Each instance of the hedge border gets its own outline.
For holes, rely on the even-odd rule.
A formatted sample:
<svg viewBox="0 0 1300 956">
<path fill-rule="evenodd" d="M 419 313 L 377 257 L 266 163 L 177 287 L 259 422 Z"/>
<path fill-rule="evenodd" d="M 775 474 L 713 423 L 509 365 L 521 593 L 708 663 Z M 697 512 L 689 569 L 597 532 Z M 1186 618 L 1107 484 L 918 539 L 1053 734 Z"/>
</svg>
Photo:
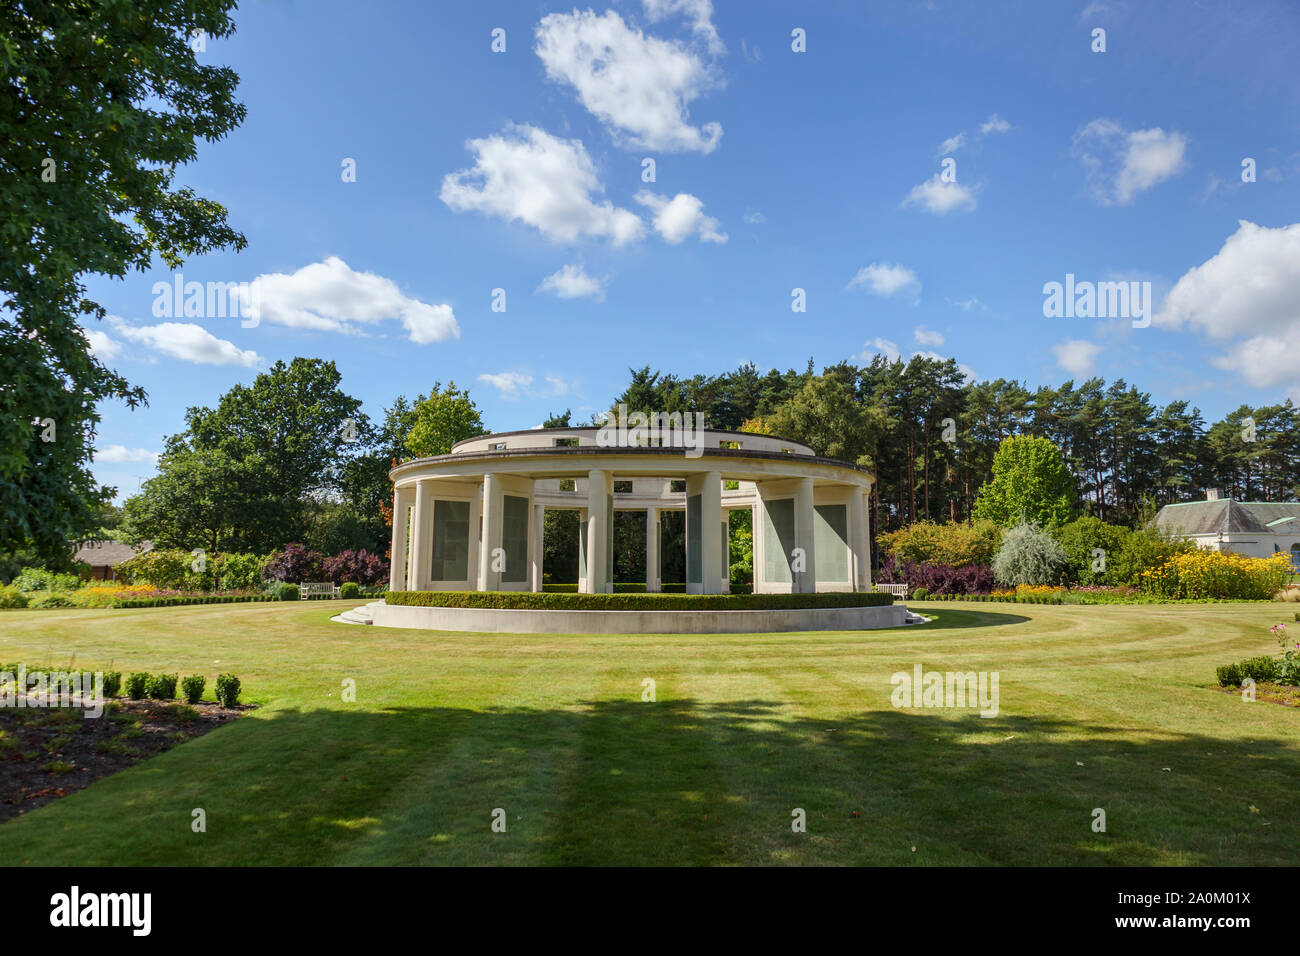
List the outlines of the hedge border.
<svg viewBox="0 0 1300 956">
<path fill-rule="evenodd" d="M 549 582 L 543 585 L 543 593 L 578 593 L 579 584 L 572 582 Z M 617 582 L 613 584 L 614 593 L 655 593 L 657 592 L 647 592 L 643 582 Z M 686 594 L 686 584 L 678 582 L 670 582 L 661 584 L 661 591 L 657 593 Z"/>
<path fill-rule="evenodd" d="M 912 600 L 937 602 L 956 601 L 980 603 L 1042 604 L 1068 606 L 1129 606 L 1183 604 L 1260 604 L 1279 603 L 1266 599 L 1214 598 L 1174 598 L 1144 597 L 1127 600 L 1109 599 L 1101 600 L 1082 598 L 1067 600 L 1055 595 L 1029 597 L 955 594 L 937 595 L 932 594 L 924 598 L 913 597 Z M 1300 611 L 1295 618 L 1300 621 Z"/>
<path fill-rule="evenodd" d="M 279 601 L 278 597 L 271 595 L 212 595 L 208 596 L 184 596 L 153 598 L 122 599 L 106 606 L 116 608 L 141 608 L 206 604 L 269 602 Z"/>
<path fill-rule="evenodd" d="M 657 611 L 782 610 L 888 606 L 893 604 L 893 596 L 887 593 L 865 592 L 842 592 L 799 594 L 725 594 L 695 595 L 652 593 L 577 594 L 557 592 L 389 591 L 385 603 L 396 606 L 506 609 L 618 611 Z"/>
</svg>

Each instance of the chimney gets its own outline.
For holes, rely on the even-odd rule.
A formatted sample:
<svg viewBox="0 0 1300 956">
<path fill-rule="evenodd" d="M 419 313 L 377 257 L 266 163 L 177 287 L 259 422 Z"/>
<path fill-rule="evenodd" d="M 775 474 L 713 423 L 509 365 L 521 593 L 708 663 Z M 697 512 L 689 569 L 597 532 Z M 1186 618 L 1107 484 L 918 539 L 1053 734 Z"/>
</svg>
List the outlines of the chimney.
<svg viewBox="0 0 1300 956">
<path fill-rule="evenodd" d="M 1220 490 L 1216 488 L 1207 489 L 1206 496 L 1206 501 L 1216 501 L 1220 499 Z"/>
</svg>

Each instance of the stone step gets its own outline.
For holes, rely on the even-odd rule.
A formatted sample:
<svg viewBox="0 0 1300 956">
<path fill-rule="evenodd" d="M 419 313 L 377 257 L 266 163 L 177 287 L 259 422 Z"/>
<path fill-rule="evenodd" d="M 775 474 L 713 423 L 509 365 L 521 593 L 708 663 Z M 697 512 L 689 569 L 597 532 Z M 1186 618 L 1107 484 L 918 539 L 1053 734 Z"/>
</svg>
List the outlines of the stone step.
<svg viewBox="0 0 1300 956">
<path fill-rule="evenodd" d="M 335 622 L 364 625 L 369 625 L 373 624 L 373 619 L 368 606 L 364 606 L 343 612 L 330 619 Z"/>
</svg>

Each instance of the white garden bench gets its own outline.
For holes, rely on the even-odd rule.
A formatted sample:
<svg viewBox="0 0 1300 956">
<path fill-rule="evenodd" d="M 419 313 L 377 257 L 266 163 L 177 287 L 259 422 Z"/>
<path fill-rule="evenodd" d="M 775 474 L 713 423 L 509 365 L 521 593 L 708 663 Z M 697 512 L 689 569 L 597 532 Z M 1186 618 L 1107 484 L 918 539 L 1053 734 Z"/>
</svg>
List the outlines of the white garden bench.
<svg viewBox="0 0 1300 956">
<path fill-rule="evenodd" d="M 341 587 L 328 582 L 304 582 L 299 585 L 301 599 L 305 600 L 316 597 L 336 598 L 340 596 Z"/>
<path fill-rule="evenodd" d="M 877 591 L 889 593 L 897 599 L 903 600 L 907 600 L 907 585 L 904 583 L 900 584 L 878 583 L 873 586 Z"/>
</svg>

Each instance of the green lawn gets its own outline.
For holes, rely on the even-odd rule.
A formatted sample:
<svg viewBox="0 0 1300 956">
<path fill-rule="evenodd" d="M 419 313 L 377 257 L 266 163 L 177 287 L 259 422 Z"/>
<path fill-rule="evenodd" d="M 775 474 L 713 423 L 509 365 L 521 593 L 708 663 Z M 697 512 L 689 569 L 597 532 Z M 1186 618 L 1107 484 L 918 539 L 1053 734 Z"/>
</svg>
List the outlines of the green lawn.
<svg viewBox="0 0 1300 956">
<path fill-rule="evenodd" d="M 136 610 L 0 612 L 0 659 L 97 667 L 206 673 L 237 672 L 260 711 L 0 827 L 0 862 L 14 864 L 1295 864 L 1300 861 L 1300 711 L 1207 690 L 1217 664 L 1277 650 L 1267 626 L 1293 617 L 1294 605 L 1071 606 L 914 603 L 934 623 L 889 631 L 738 636 L 532 636 L 443 634 L 332 624 L 327 619 L 349 602 L 201 606 Z M 928 669 L 999 671 L 1002 713 L 986 720 L 969 710 L 895 710 L 889 676 L 920 662 Z M 191 833 L 191 809 L 206 809 L 207 833 Z M 808 833 L 791 833 L 792 809 L 807 811 Z M 1093 833 L 1090 824 L 1097 806 L 1107 813 L 1108 833 Z M 507 832 L 491 832 L 493 808 L 507 811 Z M 646 677 L 657 681 L 657 703 L 640 701 Z M 346 678 L 356 680 L 357 703 L 339 699 Z"/>
</svg>

